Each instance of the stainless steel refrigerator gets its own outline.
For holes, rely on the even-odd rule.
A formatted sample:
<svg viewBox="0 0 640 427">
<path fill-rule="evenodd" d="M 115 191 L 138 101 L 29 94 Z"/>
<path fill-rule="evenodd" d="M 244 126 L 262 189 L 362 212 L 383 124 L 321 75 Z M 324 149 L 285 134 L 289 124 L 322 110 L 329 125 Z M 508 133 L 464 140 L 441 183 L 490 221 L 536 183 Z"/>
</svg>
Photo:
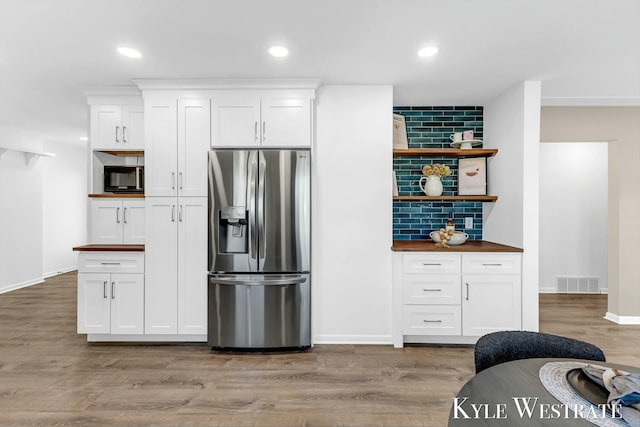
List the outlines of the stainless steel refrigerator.
<svg viewBox="0 0 640 427">
<path fill-rule="evenodd" d="M 208 166 L 209 228 L 208 344 L 216 349 L 243 350 L 297 349 L 310 347 L 310 164 L 310 152 L 306 150 L 214 150 L 209 152 Z"/>
</svg>

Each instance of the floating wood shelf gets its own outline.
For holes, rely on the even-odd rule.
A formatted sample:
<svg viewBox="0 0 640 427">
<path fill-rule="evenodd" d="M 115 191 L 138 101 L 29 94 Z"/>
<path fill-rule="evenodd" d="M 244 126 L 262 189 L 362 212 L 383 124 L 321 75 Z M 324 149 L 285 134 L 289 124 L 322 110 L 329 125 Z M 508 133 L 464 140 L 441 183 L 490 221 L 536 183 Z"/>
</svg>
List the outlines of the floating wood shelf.
<svg viewBox="0 0 640 427">
<path fill-rule="evenodd" d="M 87 195 L 90 198 L 144 198 L 145 196 L 144 194 L 132 193 L 95 193 Z"/>
<path fill-rule="evenodd" d="M 493 157 L 498 153 L 498 149 L 462 149 L 440 148 L 430 148 L 426 149 L 393 149 L 393 156 L 434 156 L 457 157 Z"/>
<path fill-rule="evenodd" d="M 117 156 L 134 156 L 139 157 L 144 156 L 144 150 L 132 150 L 128 151 L 120 150 L 95 150 L 98 152 L 112 155 Z"/>
<path fill-rule="evenodd" d="M 393 196 L 393 200 L 402 201 L 468 201 L 491 202 L 495 202 L 498 198 L 498 196 L 481 196 L 474 195 L 470 196 Z"/>
</svg>

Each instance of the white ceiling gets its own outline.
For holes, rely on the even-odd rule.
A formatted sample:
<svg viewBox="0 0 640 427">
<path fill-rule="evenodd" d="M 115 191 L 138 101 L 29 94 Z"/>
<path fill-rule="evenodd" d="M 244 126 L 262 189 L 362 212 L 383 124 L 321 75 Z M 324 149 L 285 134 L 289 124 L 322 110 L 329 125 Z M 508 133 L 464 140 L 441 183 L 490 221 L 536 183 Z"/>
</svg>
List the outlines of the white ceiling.
<svg viewBox="0 0 640 427">
<path fill-rule="evenodd" d="M 86 133 L 87 113 L 83 90 L 91 87 L 131 84 L 131 78 L 267 78 L 314 77 L 328 84 L 393 84 L 395 105 L 482 104 L 510 86 L 524 80 L 541 80 L 544 103 L 553 104 L 612 105 L 640 105 L 640 0 L 181 0 L 0 0 L 0 124 L 37 131 L 50 140 L 73 142 Z M 140 49 L 145 57 L 140 60 L 126 59 L 115 52 L 116 46 L 125 44 Z M 272 44 L 287 44 L 291 55 L 285 59 L 273 59 L 265 51 Z M 415 52 L 428 43 L 440 46 L 440 53 L 433 58 L 419 59 Z"/>
</svg>

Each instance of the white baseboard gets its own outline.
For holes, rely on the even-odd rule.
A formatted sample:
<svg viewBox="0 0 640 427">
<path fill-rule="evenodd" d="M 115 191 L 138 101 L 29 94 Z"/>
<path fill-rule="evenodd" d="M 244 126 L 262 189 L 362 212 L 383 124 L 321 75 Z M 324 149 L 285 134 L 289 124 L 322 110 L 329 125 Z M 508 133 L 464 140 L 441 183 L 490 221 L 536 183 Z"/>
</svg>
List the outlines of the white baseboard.
<svg viewBox="0 0 640 427">
<path fill-rule="evenodd" d="M 0 287 L 0 294 L 23 288 L 34 285 L 44 282 L 44 278 L 42 277 L 38 277 L 40 278 L 35 278 L 30 280 L 18 283 L 6 285 Z"/>
<path fill-rule="evenodd" d="M 570 293 L 564 292 L 558 292 L 557 288 L 548 287 L 542 288 L 543 287 L 539 288 L 539 294 L 563 294 L 568 295 L 572 294 L 593 295 L 608 294 L 608 288 L 602 288 L 596 293 L 584 293 L 568 292 Z"/>
<path fill-rule="evenodd" d="M 77 264 L 73 266 L 67 267 L 43 274 L 44 279 L 51 277 L 61 274 L 67 273 L 71 271 L 77 270 Z"/>
<path fill-rule="evenodd" d="M 557 288 L 553 287 L 544 287 L 546 288 L 540 287 L 539 289 L 539 293 L 542 294 L 553 294 L 558 293 L 558 292 Z"/>
<path fill-rule="evenodd" d="M 374 345 L 391 345 L 393 342 L 391 335 L 330 335 L 315 335 L 312 340 L 314 345 L 319 344 L 350 344 L 367 345 L 365 344 Z"/>
<path fill-rule="evenodd" d="M 640 325 L 640 316 L 620 316 L 608 311 L 604 317 L 605 319 L 620 325 Z"/>
<path fill-rule="evenodd" d="M 190 342 L 207 343 L 207 335 L 196 335 L 192 334 L 186 335 L 121 335 L 99 334 L 87 334 L 87 342 L 123 342 L 170 343 Z"/>
</svg>

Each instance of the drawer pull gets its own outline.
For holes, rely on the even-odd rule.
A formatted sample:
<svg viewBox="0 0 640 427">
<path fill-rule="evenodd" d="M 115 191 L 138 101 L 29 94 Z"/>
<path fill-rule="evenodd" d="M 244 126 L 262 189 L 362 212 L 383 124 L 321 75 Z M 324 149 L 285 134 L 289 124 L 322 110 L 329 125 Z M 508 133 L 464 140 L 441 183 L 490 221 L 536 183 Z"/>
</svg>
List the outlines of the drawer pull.
<svg viewBox="0 0 640 427">
<path fill-rule="evenodd" d="M 423 266 L 440 266 L 443 264 L 439 263 L 423 263 Z"/>
<path fill-rule="evenodd" d="M 423 288 L 423 291 L 428 292 L 442 292 L 442 289 L 435 289 Z"/>
<path fill-rule="evenodd" d="M 468 302 L 469 298 L 469 284 L 467 283 L 465 283 L 466 289 L 466 299 Z"/>
<path fill-rule="evenodd" d="M 426 323 L 442 323 L 442 320 L 428 320 L 424 319 L 423 322 Z"/>
<path fill-rule="evenodd" d="M 499 267 L 503 265 L 500 263 L 484 263 L 481 265 L 486 266 L 492 266 Z"/>
<path fill-rule="evenodd" d="M 101 262 L 101 265 L 119 265 L 122 263 L 118 262 Z"/>
</svg>

